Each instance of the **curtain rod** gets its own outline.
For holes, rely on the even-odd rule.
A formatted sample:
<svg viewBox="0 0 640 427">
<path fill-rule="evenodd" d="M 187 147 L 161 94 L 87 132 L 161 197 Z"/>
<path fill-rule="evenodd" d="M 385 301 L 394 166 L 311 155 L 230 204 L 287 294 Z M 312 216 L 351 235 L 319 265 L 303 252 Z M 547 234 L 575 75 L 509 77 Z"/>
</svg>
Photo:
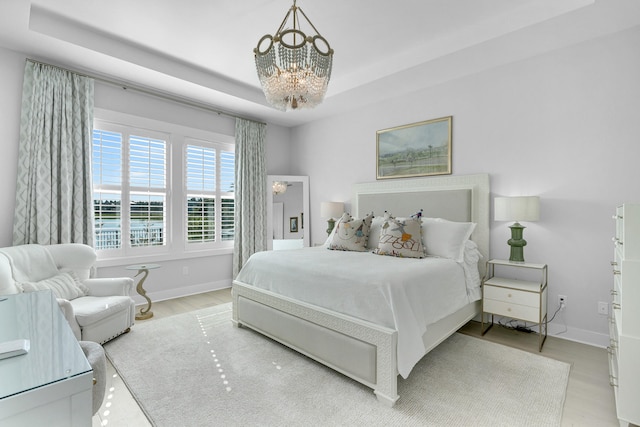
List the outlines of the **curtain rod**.
<svg viewBox="0 0 640 427">
<path fill-rule="evenodd" d="M 122 88 L 124 90 L 132 90 L 150 96 L 211 112 L 224 116 L 232 118 L 238 118 L 251 121 L 260 124 L 267 125 L 266 123 L 251 118 L 245 117 L 223 110 L 214 108 L 206 104 L 190 100 L 174 95 L 148 89 L 122 81 L 115 80 L 100 76 L 92 75 L 36 60 L 27 57 L 26 61 L 36 64 L 49 66 L 84 77 L 92 79 L 99 82 Z"/>
</svg>

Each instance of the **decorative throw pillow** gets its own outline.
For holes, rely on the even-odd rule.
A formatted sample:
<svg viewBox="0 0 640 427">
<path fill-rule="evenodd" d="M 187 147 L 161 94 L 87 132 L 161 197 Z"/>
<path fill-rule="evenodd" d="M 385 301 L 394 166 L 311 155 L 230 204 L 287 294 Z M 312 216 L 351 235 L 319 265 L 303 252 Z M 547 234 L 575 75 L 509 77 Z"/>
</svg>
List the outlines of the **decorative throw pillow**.
<svg viewBox="0 0 640 427">
<path fill-rule="evenodd" d="M 470 222 L 460 222 L 450 221 L 439 218 L 423 218 L 422 223 L 425 250 L 427 255 L 449 258 L 459 262 L 463 262 L 465 243 L 470 237 L 477 224 Z"/>
<path fill-rule="evenodd" d="M 379 242 L 377 248 L 373 253 L 383 255 L 412 258 L 424 258 L 425 255 L 422 243 L 421 226 L 421 222 L 419 218 L 394 218 L 389 213 L 385 212 L 384 220 L 381 227 Z"/>
<path fill-rule="evenodd" d="M 36 282 L 22 282 L 20 285 L 24 292 L 30 292 L 50 289 L 57 298 L 71 300 L 88 294 L 89 290 L 77 277 L 74 272 L 70 271 Z"/>
<path fill-rule="evenodd" d="M 336 232 L 336 228 L 335 226 L 338 222 L 343 221 L 348 221 L 352 218 L 350 214 L 346 212 L 342 214 L 341 218 L 337 219 L 334 224 L 334 227 L 331 232 L 328 236 L 325 242 L 324 246 L 328 248 L 329 248 L 330 245 Z"/>
<path fill-rule="evenodd" d="M 332 250 L 355 251 L 366 251 L 370 229 L 373 218 L 373 214 L 368 215 L 362 219 L 355 219 L 346 213 L 336 223 L 327 248 Z"/>
</svg>

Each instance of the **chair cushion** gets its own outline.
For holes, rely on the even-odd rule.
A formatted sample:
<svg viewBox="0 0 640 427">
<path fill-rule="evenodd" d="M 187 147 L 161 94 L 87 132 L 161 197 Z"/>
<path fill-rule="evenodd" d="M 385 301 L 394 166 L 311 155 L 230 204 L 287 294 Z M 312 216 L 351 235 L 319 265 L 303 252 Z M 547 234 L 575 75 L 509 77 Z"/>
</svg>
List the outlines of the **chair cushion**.
<svg viewBox="0 0 640 427">
<path fill-rule="evenodd" d="M 57 298 L 60 298 L 70 300 L 87 295 L 89 293 L 89 289 L 82 283 L 78 279 L 73 271 L 61 273 L 47 279 L 41 280 L 37 282 L 26 282 L 18 283 L 18 286 L 21 287 L 24 292 L 31 292 L 43 290 L 51 290 Z"/>
<path fill-rule="evenodd" d="M 81 327 L 91 325 L 124 310 L 128 310 L 132 303 L 132 299 L 127 296 L 116 296 L 102 297 L 84 296 L 70 301 L 73 307 L 76 320 Z"/>
</svg>

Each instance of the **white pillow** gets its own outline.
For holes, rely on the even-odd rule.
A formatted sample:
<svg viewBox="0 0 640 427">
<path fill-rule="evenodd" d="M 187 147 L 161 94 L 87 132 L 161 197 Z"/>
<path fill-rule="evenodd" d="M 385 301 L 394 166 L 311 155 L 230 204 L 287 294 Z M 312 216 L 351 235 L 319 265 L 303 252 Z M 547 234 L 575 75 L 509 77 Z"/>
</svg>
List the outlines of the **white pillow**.
<svg viewBox="0 0 640 427">
<path fill-rule="evenodd" d="M 379 237 L 379 242 L 377 248 L 372 252 L 376 254 L 409 258 L 424 258 L 425 254 L 422 241 L 422 236 L 421 223 L 419 218 L 395 218 L 386 212 L 384 218 Z"/>
<path fill-rule="evenodd" d="M 365 218 L 359 219 L 355 219 L 347 215 L 345 218 L 345 214 L 335 225 L 335 233 L 332 233 L 331 239 L 329 243 L 328 249 L 334 250 L 353 251 L 366 251 L 370 230 L 370 226 L 373 218 L 373 214 L 369 214 Z"/>
<path fill-rule="evenodd" d="M 379 244 L 380 234 L 381 234 L 382 226 L 386 219 L 382 216 L 377 216 L 373 218 L 370 229 L 368 243 L 367 247 L 370 249 L 377 249 Z"/>
<path fill-rule="evenodd" d="M 456 222 L 438 218 L 422 218 L 422 231 L 426 255 L 449 258 L 459 262 L 463 262 L 465 243 L 470 237 L 477 224 L 470 222 Z"/>
<path fill-rule="evenodd" d="M 22 282 L 20 285 L 24 292 L 31 292 L 45 290 L 51 290 L 56 297 L 68 300 L 72 300 L 79 297 L 87 295 L 89 293 L 89 289 L 78 279 L 74 272 L 67 272 L 36 282 Z"/>
<path fill-rule="evenodd" d="M 335 236 L 336 230 L 336 225 L 341 221 L 348 221 L 352 218 L 350 214 L 346 212 L 342 214 L 341 218 L 335 220 L 334 227 L 331 232 L 328 236 L 324 244 L 324 246 L 328 248 L 333 239 L 334 234 Z"/>
</svg>

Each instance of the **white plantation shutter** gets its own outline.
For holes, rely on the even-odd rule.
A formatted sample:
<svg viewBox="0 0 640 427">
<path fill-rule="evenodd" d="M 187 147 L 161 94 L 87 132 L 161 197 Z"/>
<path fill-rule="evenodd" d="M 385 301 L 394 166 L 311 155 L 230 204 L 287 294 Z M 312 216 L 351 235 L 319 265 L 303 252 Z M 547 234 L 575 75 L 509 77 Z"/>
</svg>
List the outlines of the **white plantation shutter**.
<svg viewBox="0 0 640 427">
<path fill-rule="evenodd" d="M 187 144 L 185 151 L 186 210 L 186 244 L 227 241 L 233 241 L 234 215 L 234 201 L 233 197 L 234 175 L 234 151 L 226 151 L 216 148 L 214 144 L 193 141 Z"/>
<path fill-rule="evenodd" d="M 133 120 L 137 127 L 98 119 L 94 120 L 92 169 L 94 186 L 93 191 L 96 226 L 96 247 L 101 258 L 119 259 L 132 256 L 175 255 L 207 251 L 214 255 L 220 249 L 232 249 L 234 242 L 235 186 L 235 146 L 234 137 L 161 123 Z M 184 135 L 191 132 L 198 137 Z"/>
<path fill-rule="evenodd" d="M 95 220 L 95 237 L 94 242 L 96 249 L 117 249 L 121 247 L 122 243 L 121 235 L 122 227 L 121 202 L 122 184 L 122 133 L 100 130 L 93 130 L 93 149 L 92 153 L 94 214 Z"/>
<path fill-rule="evenodd" d="M 216 185 L 216 149 L 195 145 L 187 145 L 186 149 L 185 164 L 187 188 L 187 242 L 190 243 L 215 241 L 215 207 Z"/>
<path fill-rule="evenodd" d="M 129 175 L 130 197 L 129 211 L 130 223 L 130 241 L 131 247 L 149 246 L 163 246 L 166 242 L 166 170 L 166 141 L 147 137 L 132 135 L 129 139 Z"/>
</svg>

